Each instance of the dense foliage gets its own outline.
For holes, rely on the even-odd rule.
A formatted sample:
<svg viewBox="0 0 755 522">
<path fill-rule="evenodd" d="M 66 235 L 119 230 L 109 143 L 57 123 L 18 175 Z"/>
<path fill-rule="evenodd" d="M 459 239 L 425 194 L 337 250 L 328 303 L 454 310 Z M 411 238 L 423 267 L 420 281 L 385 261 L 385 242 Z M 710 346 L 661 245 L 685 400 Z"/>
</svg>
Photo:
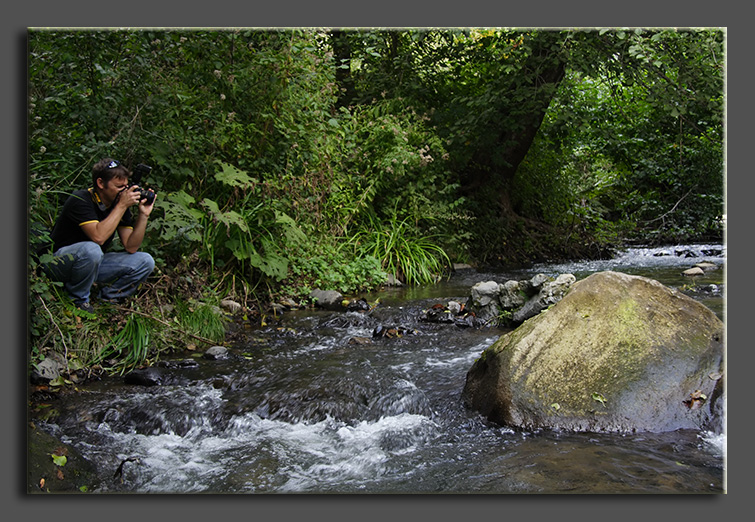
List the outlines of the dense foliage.
<svg viewBox="0 0 755 522">
<path fill-rule="evenodd" d="M 720 30 L 587 31 L 457 30 L 295 30 L 32 30 L 28 39 L 28 200 L 31 250 L 43 242 L 68 192 L 88 185 L 91 166 L 99 157 L 112 156 L 131 166 L 144 162 L 155 167 L 143 184 L 159 192 L 143 249 L 154 255 L 158 265 L 143 303 L 145 323 L 158 306 L 174 304 L 174 317 L 159 316 L 186 333 L 199 335 L 180 312 L 179 300 L 194 312 L 229 296 L 249 306 L 287 296 L 301 301 L 315 286 L 354 294 L 381 285 L 388 273 L 409 284 L 428 284 L 447 274 L 453 261 L 488 264 L 602 255 L 623 241 L 682 241 L 723 236 L 724 34 Z M 38 257 L 30 257 L 30 333 L 35 351 L 81 343 L 83 333 L 59 288 L 37 270 Z"/>
</svg>

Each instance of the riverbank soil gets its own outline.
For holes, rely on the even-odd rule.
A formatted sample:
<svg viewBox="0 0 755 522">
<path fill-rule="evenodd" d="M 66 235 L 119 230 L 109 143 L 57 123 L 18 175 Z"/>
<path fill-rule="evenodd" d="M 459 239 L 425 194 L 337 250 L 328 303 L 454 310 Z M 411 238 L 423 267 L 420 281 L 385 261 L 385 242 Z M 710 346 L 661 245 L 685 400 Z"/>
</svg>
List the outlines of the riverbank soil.
<svg viewBox="0 0 755 522">
<path fill-rule="evenodd" d="M 54 493 L 84 493 L 89 492 L 93 484 L 97 483 L 94 465 L 87 460 L 73 447 L 38 429 L 34 424 L 30 423 L 28 430 L 27 447 L 27 493 L 33 494 Z"/>
</svg>

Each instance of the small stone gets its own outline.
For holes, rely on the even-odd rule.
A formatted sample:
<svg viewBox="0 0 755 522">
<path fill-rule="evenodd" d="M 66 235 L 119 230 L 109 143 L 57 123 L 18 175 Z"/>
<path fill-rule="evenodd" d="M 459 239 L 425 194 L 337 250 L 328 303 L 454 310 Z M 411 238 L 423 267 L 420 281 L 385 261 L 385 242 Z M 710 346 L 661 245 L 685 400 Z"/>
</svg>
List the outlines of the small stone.
<svg viewBox="0 0 755 522">
<path fill-rule="evenodd" d="M 213 346 L 206 351 L 203 356 L 204 358 L 212 360 L 219 360 L 228 358 L 228 348 L 221 346 Z"/>
<path fill-rule="evenodd" d="M 161 371 L 153 367 L 133 370 L 125 376 L 124 381 L 126 384 L 130 384 L 146 386 L 154 386 L 162 384 L 163 378 Z"/>
<path fill-rule="evenodd" d="M 340 292 L 330 290 L 328 291 L 316 289 L 309 294 L 309 298 L 312 299 L 317 307 L 332 310 L 343 310 L 342 304 L 343 296 Z"/>
<path fill-rule="evenodd" d="M 235 301 L 229 299 L 225 299 L 220 302 L 220 307 L 232 313 L 238 312 L 242 309 L 242 305 Z"/>
</svg>

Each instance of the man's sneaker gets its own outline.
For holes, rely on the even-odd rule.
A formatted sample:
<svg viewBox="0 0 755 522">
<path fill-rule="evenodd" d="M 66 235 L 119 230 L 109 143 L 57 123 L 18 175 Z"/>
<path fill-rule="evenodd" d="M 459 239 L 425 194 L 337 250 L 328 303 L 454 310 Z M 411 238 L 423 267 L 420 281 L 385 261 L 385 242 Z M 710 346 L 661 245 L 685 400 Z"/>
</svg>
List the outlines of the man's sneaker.
<svg viewBox="0 0 755 522">
<path fill-rule="evenodd" d="M 88 302 L 77 303 L 76 307 L 80 310 L 93 314 L 95 313 L 95 311 L 92 305 Z"/>
</svg>

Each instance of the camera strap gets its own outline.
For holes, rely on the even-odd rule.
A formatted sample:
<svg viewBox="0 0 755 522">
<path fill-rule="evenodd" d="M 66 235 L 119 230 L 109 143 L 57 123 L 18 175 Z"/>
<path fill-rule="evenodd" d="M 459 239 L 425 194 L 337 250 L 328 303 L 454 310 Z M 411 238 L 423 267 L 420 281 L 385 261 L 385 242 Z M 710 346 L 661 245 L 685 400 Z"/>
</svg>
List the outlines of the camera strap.
<svg viewBox="0 0 755 522">
<path fill-rule="evenodd" d="M 88 191 L 89 191 L 92 198 L 92 201 L 97 205 L 100 210 L 104 212 L 106 211 L 108 207 L 104 204 L 99 196 L 93 188 L 89 188 Z"/>
</svg>

